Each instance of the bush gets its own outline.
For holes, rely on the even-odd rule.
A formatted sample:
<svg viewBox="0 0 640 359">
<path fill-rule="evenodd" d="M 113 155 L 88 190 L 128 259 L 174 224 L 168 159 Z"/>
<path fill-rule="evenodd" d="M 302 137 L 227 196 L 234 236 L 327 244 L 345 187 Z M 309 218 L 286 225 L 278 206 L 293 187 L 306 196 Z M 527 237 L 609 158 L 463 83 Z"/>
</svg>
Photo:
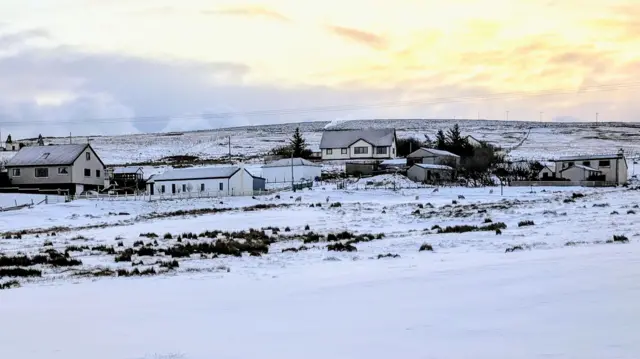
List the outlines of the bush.
<svg viewBox="0 0 640 359">
<path fill-rule="evenodd" d="M 144 246 L 144 242 L 142 241 L 136 241 L 133 243 L 133 247 L 139 247 Z"/>
<path fill-rule="evenodd" d="M 442 229 L 439 225 L 435 225 L 431 227 L 431 230 L 440 230 Z"/>
<path fill-rule="evenodd" d="M 630 214 L 636 214 L 636 212 L 632 210 L 628 210 L 627 213 L 628 214 L 632 215 Z"/>
<path fill-rule="evenodd" d="M 491 218 L 485 218 L 484 221 L 484 223 L 491 223 L 493 222 Z"/>
<path fill-rule="evenodd" d="M 16 280 L 11 280 L 13 281 L 9 281 L 2 283 L 0 283 L 0 290 L 10 289 L 12 288 L 16 288 L 20 287 L 20 283 Z"/>
<path fill-rule="evenodd" d="M 310 231 L 310 227 L 307 223 L 307 225 L 305 225 L 304 230 L 308 231 L 309 229 Z"/>
<path fill-rule="evenodd" d="M 525 249 L 521 246 L 519 245 L 515 245 L 517 246 L 510 247 L 505 250 L 505 253 L 508 253 L 518 251 L 522 251 Z"/>
<path fill-rule="evenodd" d="M 535 225 L 535 223 L 534 222 L 530 220 L 525 220 L 527 221 L 521 221 L 518 223 L 518 227 L 531 226 Z"/>
<path fill-rule="evenodd" d="M 65 250 L 65 252 L 81 252 L 85 250 L 89 250 L 89 247 L 87 246 L 80 246 L 70 245 L 72 246 L 68 246 Z"/>
<path fill-rule="evenodd" d="M 581 198 L 585 197 L 585 195 L 581 193 L 573 193 L 572 196 L 573 199 Z"/>
<path fill-rule="evenodd" d="M 99 245 L 101 246 L 96 246 L 90 249 L 93 251 L 98 251 L 103 252 L 107 254 L 112 255 L 116 253 L 114 248 L 112 247 L 107 247 L 103 245 Z"/>
<path fill-rule="evenodd" d="M 166 234 L 162 237 L 166 240 L 171 239 L 173 238 L 171 233 L 164 233 Z"/>
<path fill-rule="evenodd" d="M 53 243 L 50 241 L 45 241 L 43 244 L 43 246 L 53 246 Z"/>
<path fill-rule="evenodd" d="M 497 222 L 484 226 L 477 226 L 467 225 L 449 226 L 443 229 L 439 229 L 438 233 L 442 234 L 451 233 L 461 233 L 481 231 L 494 231 L 499 229 L 501 230 L 507 228 L 506 224 L 501 222 Z"/>
<path fill-rule="evenodd" d="M 176 260 L 172 260 L 174 261 L 164 262 L 160 262 L 159 265 L 162 268 L 166 268 L 170 270 L 172 270 L 179 267 L 179 262 Z"/>
<path fill-rule="evenodd" d="M 612 215 L 619 215 L 619 212 L 615 211 L 613 211 L 609 214 Z"/>
<path fill-rule="evenodd" d="M 628 243 L 629 241 L 627 237 L 623 235 L 614 235 L 613 238 L 613 242 L 618 243 Z"/>
<path fill-rule="evenodd" d="M 115 256 L 115 262 L 131 262 L 133 253 L 133 250 L 129 249 L 128 249 Z"/>
<path fill-rule="evenodd" d="M 42 273 L 40 270 L 29 269 L 19 268 L 0 268 L 0 278 L 5 277 L 41 277 Z"/>
<path fill-rule="evenodd" d="M 326 239 L 327 239 L 328 242 L 333 242 L 338 241 L 338 239 L 336 235 L 331 233 L 329 234 L 328 234 Z"/>
<path fill-rule="evenodd" d="M 353 252 L 358 251 L 356 247 L 350 244 L 346 243 L 347 244 L 339 243 L 334 243 L 336 244 L 331 244 L 326 247 L 330 251 L 338 251 Z"/>
<path fill-rule="evenodd" d="M 337 208 L 342 207 L 342 204 L 339 202 L 334 202 L 336 203 L 332 203 L 330 206 L 330 208 Z"/>
<path fill-rule="evenodd" d="M 420 246 L 419 251 L 420 252 L 425 251 L 429 251 L 433 252 L 434 251 L 432 245 L 427 243 L 424 243 Z"/>
<path fill-rule="evenodd" d="M 377 257 L 377 259 L 390 258 L 400 258 L 400 255 L 396 254 L 386 253 L 388 254 L 379 254 Z"/>
<path fill-rule="evenodd" d="M 81 240 L 86 241 L 89 239 L 81 235 L 77 235 L 77 236 L 71 238 L 72 241 L 76 241 Z"/>
<path fill-rule="evenodd" d="M 284 232 L 290 232 L 291 231 L 290 227 L 285 227 Z"/>
<path fill-rule="evenodd" d="M 142 237 L 153 238 L 158 238 L 159 236 L 155 233 L 142 233 L 138 236 Z"/>
<path fill-rule="evenodd" d="M 148 247 L 142 247 L 137 251 L 137 255 L 140 256 L 153 256 L 156 254 L 156 250 L 152 248 Z"/>
</svg>

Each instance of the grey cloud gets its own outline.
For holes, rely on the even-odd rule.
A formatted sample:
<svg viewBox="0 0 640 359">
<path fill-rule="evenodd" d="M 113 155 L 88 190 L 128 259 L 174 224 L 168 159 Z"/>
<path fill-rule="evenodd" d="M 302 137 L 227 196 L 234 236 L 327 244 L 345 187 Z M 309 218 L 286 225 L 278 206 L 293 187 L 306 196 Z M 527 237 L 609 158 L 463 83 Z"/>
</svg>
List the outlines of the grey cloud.
<svg viewBox="0 0 640 359">
<path fill-rule="evenodd" d="M 22 45 L 27 41 L 33 39 L 41 38 L 48 39 L 50 35 L 46 31 L 39 29 L 32 29 L 28 30 L 19 32 L 10 32 L 4 33 L 0 32 L 0 47 L 5 48 L 10 47 L 16 45 Z M 2 30 L 1 26 L 0 30 Z"/>
</svg>

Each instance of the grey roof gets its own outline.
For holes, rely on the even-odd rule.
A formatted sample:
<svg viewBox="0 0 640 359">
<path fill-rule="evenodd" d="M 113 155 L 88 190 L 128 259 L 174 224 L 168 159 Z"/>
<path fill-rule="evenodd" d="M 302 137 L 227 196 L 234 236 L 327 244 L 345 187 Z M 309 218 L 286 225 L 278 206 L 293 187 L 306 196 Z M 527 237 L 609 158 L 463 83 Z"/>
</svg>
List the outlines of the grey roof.
<svg viewBox="0 0 640 359">
<path fill-rule="evenodd" d="M 225 178 L 230 178 L 241 168 L 234 166 L 230 166 L 228 167 L 204 167 L 180 169 L 171 169 L 160 174 L 155 175 L 150 178 L 154 181 L 168 181 L 183 180 L 202 179 Z"/>
<path fill-rule="evenodd" d="M 602 155 L 586 155 L 572 156 L 568 156 L 560 157 L 556 160 L 553 162 L 571 161 L 602 160 L 611 159 L 624 158 L 623 154 L 606 154 Z"/>
<path fill-rule="evenodd" d="M 261 168 L 287 167 L 292 167 L 292 161 L 291 157 L 286 159 L 283 159 L 272 162 L 268 164 L 266 164 Z M 293 158 L 293 166 L 305 166 L 322 167 L 322 165 L 311 162 L 305 159 L 299 158 Z"/>
<path fill-rule="evenodd" d="M 458 158 L 461 157 L 457 155 L 447 151 L 435 149 L 427 148 L 421 148 L 406 156 L 411 158 L 415 157 L 419 158 L 421 157 L 425 157 L 419 152 L 426 152 L 426 154 L 429 154 L 433 156 L 452 157 Z"/>
<path fill-rule="evenodd" d="M 572 168 L 577 168 L 585 170 L 597 172 L 601 172 L 600 170 L 594 169 L 594 168 L 582 165 L 573 165 L 575 166 L 568 167 L 560 171 L 563 172 Z"/>
<path fill-rule="evenodd" d="M 428 164 L 416 164 L 414 165 L 424 169 L 434 169 L 449 170 L 453 170 L 453 168 L 449 166 L 444 165 Z"/>
<path fill-rule="evenodd" d="M 72 165 L 75 161 L 85 150 L 90 145 L 86 144 L 68 144 L 66 145 L 34 146 L 24 147 L 17 152 L 16 155 L 11 158 L 6 165 L 7 167 L 49 166 L 64 165 Z"/>
<path fill-rule="evenodd" d="M 322 138 L 320 144 L 320 149 L 324 149 L 347 148 L 354 143 L 361 139 L 377 147 L 383 147 L 390 146 L 393 144 L 395 137 L 395 129 L 367 129 L 363 130 L 327 130 L 323 132 Z"/>
<path fill-rule="evenodd" d="M 134 174 L 140 172 L 142 172 L 142 168 L 140 167 L 117 167 L 119 168 L 115 168 L 113 171 L 114 174 Z"/>
</svg>

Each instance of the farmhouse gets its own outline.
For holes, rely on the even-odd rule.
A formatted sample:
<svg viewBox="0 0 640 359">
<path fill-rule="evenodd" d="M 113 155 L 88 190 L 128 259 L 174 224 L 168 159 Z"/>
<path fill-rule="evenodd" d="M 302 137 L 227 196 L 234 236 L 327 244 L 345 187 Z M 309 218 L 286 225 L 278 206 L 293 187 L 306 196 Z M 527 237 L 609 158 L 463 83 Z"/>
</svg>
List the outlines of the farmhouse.
<svg viewBox="0 0 640 359">
<path fill-rule="evenodd" d="M 321 176 L 322 165 L 317 164 L 301 158 L 283 159 L 262 166 L 262 177 L 269 183 L 288 183 L 292 182 L 313 181 Z"/>
<path fill-rule="evenodd" d="M 6 164 L 12 186 L 22 188 L 55 189 L 66 191 L 73 195 L 89 190 L 99 190 L 105 186 L 105 165 L 89 144 L 70 144 L 68 145 L 34 146 L 24 147 L 12 158 Z"/>
<path fill-rule="evenodd" d="M 249 196 L 254 194 L 254 191 L 260 191 L 265 189 L 265 179 L 263 178 L 254 176 L 242 167 L 232 166 L 225 167 L 207 167 L 180 169 L 171 169 L 161 174 L 152 176 L 147 182 L 147 189 L 150 195 L 154 195 L 188 193 L 206 193 L 210 195 L 221 196 Z"/>
<path fill-rule="evenodd" d="M 618 185 L 626 183 L 628 179 L 628 166 L 622 149 L 617 154 L 561 157 L 555 161 L 555 177 L 573 181 L 600 181 L 607 182 Z"/>
<path fill-rule="evenodd" d="M 427 148 L 420 148 L 407 156 L 407 165 L 411 166 L 411 165 L 419 163 L 441 165 L 452 165 L 459 166 L 460 162 L 460 156 L 447 151 L 435 149 Z"/>
<path fill-rule="evenodd" d="M 322 160 L 377 159 L 381 160 L 395 158 L 396 156 L 396 134 L 395 129 L 367 129 L 365 130 L 327 130 L 323 132 L 322 138 L 320 143 L 321 155 Z"/>
<path fill-rule="evenodd" d="M 449 166 L 444 165 L 432 164 L 423 164 L 419 163 L 412 166 L 407 172 L 407 177 L 415 182 L 426 183 L 433 182 L 452 181 L 454 180 L 455 172 L 453 168 Z"/>
</svg>

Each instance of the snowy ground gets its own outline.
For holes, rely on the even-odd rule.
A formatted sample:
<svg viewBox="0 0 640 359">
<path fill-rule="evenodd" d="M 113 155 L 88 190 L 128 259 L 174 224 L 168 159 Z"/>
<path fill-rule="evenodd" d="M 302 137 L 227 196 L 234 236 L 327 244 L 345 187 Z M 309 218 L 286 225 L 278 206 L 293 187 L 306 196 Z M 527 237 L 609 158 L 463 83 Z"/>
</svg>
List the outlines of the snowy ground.
<svg viewBox="0 0 640 359">
<path fill-rule="evenodd" d="M 464 134 L 507 148 L 513 147 L 530 133 L 523 145 L 510 154 L 515 158 L 545 160 L 565 155 L 614 153 L 622 147 L 630 158 L 638 157 L 640 149 L 640 127 L 632 123 L 595 125 L 586 123 L 543 123 L 465 120 L 377 120 L 375 121 L 352 121 L 339 124 L 340 128 L 358 128 L 389 127 L 396 128 L 399 137 L 415 137 L 423 140 L 425 135 L 433 138 L 439 129 L 446 130 L 454 124 L 459 124 Z M 231 154 L 236 155 L 241 154 L 247 156 L 263 155 L 273 148 L 287 143 L 296 127 L 300 127 L 311 149 L 317 150 L 326 121 L 309 123 L 259 126 L 195 132 L 164 134 L 146 134 L 106 137 L 101 136 L 74 138 L 75 144 L 90 141 L 105 163 L 112 165 L 157 161 L 166 156 L 177 155 L 194 155 L 203 158 L 219 158 L 229 154 L 229 137 L 231 141 Z M 48 141 L 54 143 L 67 143 L 68 137 Z M 7 159 L 10 154 L 1 154 L 0 159 Z"/>
<path fill-rule="evenodd" d="M 16 279 L 22 287 L 0 290 L 0 316 L 7 325 L 0 326 L 0 358 L 94 358 L 99 359 L 180 358 L 478 358 L 638 358 L 640 346 L 634 335 L 640 328 L 640 314 L 634 306 L 640 298 L 638 255 L 639 241 L 640 191 L 626 189 L 540 188 L 505 188 L 503 196 L 498 188 L 458 188 L 389 190 L 378 188 L 343 191 L 327 186 L 295 193 L 287 192 L 262 197 L 149 202 L 86 200 L 42 206 L 0 215 L 0 227 L 9 232 L 25 230 L 19 237 L 0 239 L 0 252 L 7 258 L 69 251 L 69 257 L 82 263 L 62 268 L 43 263 L 23 268 L 41 270 L 41 277 L 0 277 L 0 284 Z M 265 235 L 276 241 L 260 256 L 199 255 L 172 258 L 161 251 L 179 246 L 212 243 L 214 238 L 176 238 L 186 232 L 259 230 L 270 226 Z M 329 251 L 327 245 L 348 241 L 327 242 L 327 233 L 373 234 L 371 240 L 352 242 L 355 252 Z M 505 223 L 500 236 L 493 229 L 458 233 L 439 233 L 438 227 L 469 225 L 481 227 Z M 114 274 L 118 270 L 147 270 L 154 268 L 155 275 L 130 279 Z M 115 262 L 127 249 L 135 251 L 130 261 Z M 303 243 L 311 231 L 323 236 L 320 240 Z M 610 242 L 616 234 L 626 236 L 630 242 Z M 179 262 L 178 268 L 166 269 L 158 263 Z M 433 251 L 417 251 L 425 242 L 433 247 Z M 151 249 L 152 255 L 138 255 L 139 248 Z M 159 239 L 139 236 L 149 232 L 158 233 Z M 533 225 L 519 226 L 521 221 L 533 221 Z M 399 256 L 378 259 L 387 254 Z"/>
</svg>

